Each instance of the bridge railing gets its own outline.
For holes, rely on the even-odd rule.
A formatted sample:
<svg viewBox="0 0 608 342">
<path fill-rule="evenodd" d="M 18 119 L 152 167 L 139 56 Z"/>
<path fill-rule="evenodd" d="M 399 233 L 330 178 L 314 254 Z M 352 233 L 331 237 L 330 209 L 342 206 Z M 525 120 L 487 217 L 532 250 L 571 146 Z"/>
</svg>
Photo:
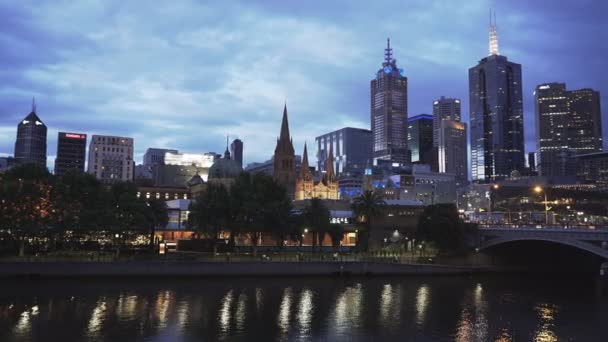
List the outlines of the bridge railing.
<svg viewBox="0 0 608 342">
<path fill-rule="evenodd" d="M 608 226 L 602 225 L 582 225 L 578 224 L 570 225 L 564 225 L 552 224 L 548 225 L 542 224 L 518 224 L 496 223 L 490 224 L 478 224 L 478 228 L 483 229 L 541 229 L 564 230 L 608 230 Z"/>
</svg>

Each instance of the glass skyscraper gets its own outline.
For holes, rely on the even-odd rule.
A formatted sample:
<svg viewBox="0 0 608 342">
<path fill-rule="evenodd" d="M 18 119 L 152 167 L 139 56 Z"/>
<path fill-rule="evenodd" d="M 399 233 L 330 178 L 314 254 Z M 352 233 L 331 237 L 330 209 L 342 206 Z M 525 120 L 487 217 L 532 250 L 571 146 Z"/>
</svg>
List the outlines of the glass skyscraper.
<svg viewBox="0 0 608 342">
<path fill-rule="evenodd" d="M 324 134 L 315 138 L 317 153 L 317 170 L 322 172 L 325 171 L 330 149 L 333 153 L 334 161 L 334 167 L 336 175 L 341 176 L 346 174 L 351 175 L 359 175 L 363 174 L 366 166 L 370 161 L 371 157 L 371 148 L 372 134 L 369 130 L 357 128 L 346 127 L 335 131 Z"/>
<path fill-rule="evenodd" d="M 406 122 L 408 117 L 407 108 L 407 78 L 403 69 L 398 68 L 396 60 L 392 58 L 392 50 L 390 46 L 390 40 L 387 39 L 387 47 L 385 51 L 385 60 L 376 74 L 376 78 L 371 81 L 371 128 L 373 136 L 372 146 L 373 161 L 386 160 L 396 163 L 405 164 L 410 164 L 409 152 L 407 142 Z"/>
<path fill-rule="evenodd" d="M 508 61 L 507 57 L 499 55 L 496 28 L 495 23 L 490 26 L 490 51 L 489 56 L 482 59 L 476 66 L 469 69 L 470 120 L 471 140 L 471 168 L 473 181 L 486 182 L 507 178 L 515 171 L 521 171 L 524 167 L 524 147 L 522 85 L 521 65 Z"/>
<path fill-rule="evenodd" d="M 433 154 L 433 116 L 426 114 L 422 114 L 415 116 L 408 119 L 408 146 L 410 150 L 412 163 L 419 163 L 432 165 L 434 161 Z"/>
</svg>

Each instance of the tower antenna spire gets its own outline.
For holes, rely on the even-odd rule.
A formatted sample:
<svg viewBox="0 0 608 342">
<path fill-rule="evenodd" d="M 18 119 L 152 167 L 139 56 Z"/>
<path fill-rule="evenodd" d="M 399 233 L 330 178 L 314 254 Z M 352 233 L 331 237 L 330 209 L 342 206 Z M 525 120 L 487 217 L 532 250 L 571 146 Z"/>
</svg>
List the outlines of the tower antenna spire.
<svg viewBox="0 0 608 342">
<path fill-rule="evenodd" d="M 387 46 L 385 50 L 385 59 L 384 66 L 389 65 L 392 63 L 392 49 L 390 46 L 390 38 L 387 37 Z"/>
<path fill-rule="evenodd" d="M 490 16 L 489 39 L 489 56 L 496 55 L 500 55 L 498 45 L 498 37 L 496 23 L 496 15 L 495 11 L 493 12 L 491 8 L 490 11 Z"/>
<path fill-rule="evenodd" d="M 32 112 L 35 113 L 36 113 L 36 108 L 35 97 L 33 97 L 32 100 Z"/>
</svg>

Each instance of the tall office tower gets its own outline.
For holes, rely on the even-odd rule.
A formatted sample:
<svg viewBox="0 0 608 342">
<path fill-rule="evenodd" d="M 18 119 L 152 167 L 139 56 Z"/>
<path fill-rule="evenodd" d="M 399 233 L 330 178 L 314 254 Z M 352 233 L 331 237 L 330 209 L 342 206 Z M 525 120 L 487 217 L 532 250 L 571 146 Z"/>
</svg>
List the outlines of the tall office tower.
<svg viewBox="0 0 608 342">
<path fill-rule="evenodd" d="M 592 89 L 584 88 L 586 89 L 573 90 L 569 91 L 569 101 L 571 117 L 568 129 L 568 146 L 577 153 L 588 153 L 599 152 L 603 150 L 602 127 L 601 121 L 600 98 L 599 92 Z"/>
<path fill-rule="evenodd" d="M 148 148 L 145 153 L 143 157 L 143 165 L 149 167 L 157 165 L 163 165 L 165 162 L 165 153 L 179 154 L 178 150 L 172 149 L 152 148 Z"/>
<path fill-rule="evenodd" d="M 438 139 L 438 172 L 454 174 L 458 186 L 462 186 L 468 183 L 467 141 L 466 124 L 453 120 L 441 120 Z"/>
<path fill-rule="evenodd" d="M 469 69 L 470 120 L 471 138 L 471 162 L 472 180 L 480 182 L 489 182 L 509 177 L 513 171 L 521 171 L 524 167 L 524 143 L 523 120 L 522 83 L 521 65 L 508 61 L 506 57 L 499 54 L 495 18 L 490 27 L 489 56 L 482 59 L 476 66 Z"/>
<path fill-rule="evenodd" d="M 565 83 L 545 83 L 537 86 L 535 90 L 535 113 L 537 132 L 537 150 L 539 158 L 539 170 L 543 176 L 574 176 L 576 169 L 574 154 L 594 153 L 602 151 L 602 139 L 601 120 L 599 100 L 599 93 L 590 89 L 586 89 L 567 91 Z"/>
<path fill-rule="evenodd" d="M 567 175 L 567 167 L 568 133 L 569 119 L 570 121 L 568 96 L 565 83 L 552 83 L 537 86 L 534 93 L 535 97 L 535 109 L 537 144 L 537 148 L 539 159 L 539 170 L 543 176 L 563 176 Z"/>
<path fill-rule="evenodd" d="M 433 116 L 426 114 L 421 114 L 408 119 L 407 134 L 407 140 L 411 155 L 411 159 L 412 163 L 418 163 L 432 165 L 434 161 L 433 154 Z"/>
<path fill-rule="evenodd" d="M 273 177 L 286 188 L 289 198 L 293 199 L 295 191 L 296 172 L 295 163 L 295 153 L 292 139 L 289 132 L 288 118 L 286 106 L 285 104 L 282 120 L 280 135 L 277 142 L 274 154 L 273 167 L 274 168 Z"/>
<path fill-rule="evenodd" d="M 387 47 L 385 51 L 385 59 L 380 70 L 376 73 L 376 78 L 371 81 L 371 129 L 373 133 L 373 161 L 386 160 L 403 164 L 409 164 L 410 160 L 407 142 L 406 121 L 408 116 L 407 87 L 407 78 L 403 69 L 397 67 L 397 62 L 392 57 L 392 51 L 389 38 L 387 40 Z"/>
<path fill-rule="evenodd" d="M 15 162 L 19 164 L 35 164 L 46 168 L 47 138 L 47 128 L 37 115 L 35 101 L 33 98 L 32 103 L 32 110 L 18 125 L 14 152 Z"/>
<path fill-rule="evenodd" d="M 236 139 L 234 140 L 233 140 L 230 146 L 230 150 L 231 158 L 237 162 L 242 169 L 243 161 L 243 143 L 240 139 Z"/>
<path fill-rule="evenodd" d="M 87 134 L 59 132 L 58 134 L 57 153 L 54 171 L 56 175 L 62 175 L 71 170 L 80 172 L 84 172 L 86 153 L 86 146 Z"/>
<path fill-rule="evenodd" d="M 461 120 L 461 103 L 460 99 L 452 98 L 447 98 L 443 96 L 433 102 L 433 146 L 437 147 L 438 143 L 440 124 L 441 120 L 450 120 L 458 122 L 462 121 Z"/>
<path fill-rule="evenodd" d="M 316 137 L 315 141 L 317 148 L 317 170 L 321 172 L 327 171 L 326 168 L 330 150 L 334 153 L 334 166 L 336 175 L 341 176 L 345 174 L 356 175 L 363 175 L 366 164 L 371 160 L 372 140 L 372 132 L 369 130 L 357 128 L 347 127 Z"/>
<path fill-rule="evenodd" d="M 134 172 L 133 153 L 133 139 L 127 137 L 107 136 L 93 135 L 89 146 L 88 173 L 92 174 L 103 183 L 108 184 L 124 181 L 132 181 Z"/>
</svg>

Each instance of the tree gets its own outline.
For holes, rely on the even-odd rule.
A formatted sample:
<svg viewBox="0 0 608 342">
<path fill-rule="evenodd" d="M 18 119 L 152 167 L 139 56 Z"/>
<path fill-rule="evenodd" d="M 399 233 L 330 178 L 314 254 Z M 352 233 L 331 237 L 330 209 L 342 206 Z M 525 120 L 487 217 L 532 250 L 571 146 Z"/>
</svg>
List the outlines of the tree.
<svg viewBox="0 0 608 342">
<path fill-rule="evenodd" d="M 416 235 L 416 239 L 435 243 L 438 248 L 440 253 L 455 251 L 463 247 L 464 241 L 464 234 L 465 230 L 464 223 L 460 218 L 455 204 L 449 204 L 440 204 L 430 205 L 425 208 L 419 221 Z"/>
<path fill-rule="evenodd" d="M 166 202 L 157 198 L 146 201 L 146 217 L 148 224 L 150 228 L 150 240 L 149 245 L 152 250 L 154 250 L 156 245 L 155 242 L 155 233 L 158 228 L 162 228 L 166 227 L 169 221 L 168 210 Z"/>
<path fill-rule="evenodd" d="M 357 240 L 357 247 L 361 250 L 365 251 L 368 249 L 369 237 L 373 219 L 382 214 L 386 206 L 386 203 L 382 197 L 382 195 L 374 191 L 366 190 L 364 193 L 354 199 L 352 205 L 353 211 L 360 223 L 363 223 L 365 229 L 359 233 Z"/>
<path fill-rule="evenodd" d="M 56 236 L 63 232 L 68 231 L 83 233 L 89 233 L 93 231 L 100 231 L 104 229 L 101 219 L 110 209 L 107 204 L 107 196 L 105 196 L 105 190 L 97 179 L 92 175 L 76 171 L 70 171 L 54 179 L 51 196 L 54 209 L 52 217 L 52 226 Z"/>
<path fill-rule="evenodd" d="M 189 209 L 190 211 L 187 223 L 188 227 L 194 229 L 198 234 L 203 234 L 212 239 L 214 256 L 217 251 L 216 241 L 217 236 L 221 230 L 226 228 L 229 221 L 231 212 L 230 203 L 230 195 L 226 187 L 220 183 L 209 183 L 206 190 L 199 195 L 190 205 Z"/>
<path fill-rule="evenodd" d="M 330 224 L 328 228 L 328 233 L 331 239 L 334 250 L 338 250 L 340 246 L 340 242 L 341 242 L 344 236 L 344 231 L 345 233 L 344 227 L 340 224 Z"/>
<path fill-rule="evenodd" d="M 44 234 L 50 225 L 54 209 L 51 197 L 52 185 L 52 177 L 46 168 L 32 164 L 25 164 L 11 169 L 3 174 L 0 186 L 0 226 L 5 229 L 9 229 L 11 233 L 19 242 L 19 255 L 24 256 L 25 245 L 29 237 Z"/>
<path fill-rule="evenodd" d="M 103 201 L 109 204 L 104 211 L 102 219 L 102 225 L 106 227 L 105 229 L 114 235 L 116 243 L 116 252 L 117 258 L 120 254 L 120 248 L 124 240 L 138 234 L 149 231 L 149 223 L 147 215 L 147 205 L 144 199 L 137 198 L 137 188 L 134 183 L 128 182 L 118 182 L 111 186 L 108 195 Z"/>
<path fill-rule="evenodd" d="M 317 198 L 312 198 L 309 202 L 305 207 L 303 211 L 306 222 L 313 234 L 313 248 L 316 244 L 318 239 L 319 248 L 321 248 L 323 240 L 327 231 L 329 227 L 330 221 L 330 214 L 329 210 L 322 200 Z"/>
</svg>

